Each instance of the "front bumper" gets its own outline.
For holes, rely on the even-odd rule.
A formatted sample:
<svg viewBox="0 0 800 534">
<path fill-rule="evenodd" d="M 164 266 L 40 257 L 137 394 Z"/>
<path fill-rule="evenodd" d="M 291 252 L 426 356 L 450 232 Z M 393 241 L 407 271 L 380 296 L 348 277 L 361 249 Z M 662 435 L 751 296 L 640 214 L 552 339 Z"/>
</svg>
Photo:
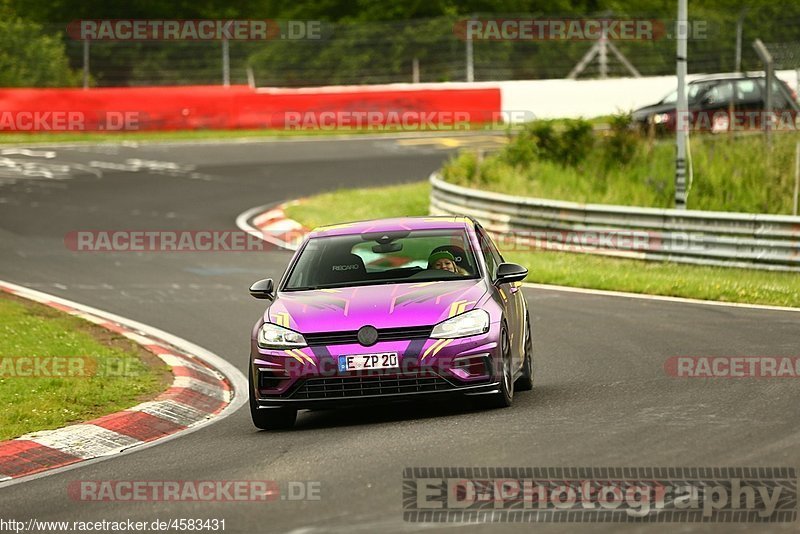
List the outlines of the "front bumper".
<svg viewBox="0 0 800 534">
<path fill-rule="evenodd" d="M 322 408 L 365 403 L 412 401 L 422 399 L 485 395 L 499 392 L 501 376 L 498 351 L 499 325 L 492 324 L 487 334 L 457 339 L 439 339 L 401 340 L 382 342 L 368 348 L 352 344 L 345 344 L 309 347 L 301 351 L 279 351 L 260 348 L 254 342 L 251 347 L 250 370 L 255 387 L 254 396 L 255 404 L 261 408 L 291 406 L 300 409 Z M 336 364 L 340 355 L 393 352 L 399 355 L 399 368 L 368 372 L 360 371 L 339 372 Z"/>
<path fill-rule="evenodd" d="M 300 409 L 319 409 L 366 404 L 405 402 L 435 398 L 440 399 L 486 395 L 497 393 L 501 384 L 496 381 L 481 384 L 463 385 L 456 385 L 441 377 L 422 384 L 418 387 L 397 386 L 398 382 L 414 380 L 410 378 L 371 377 L 367 380 L 360 377 L 343 377 L 341 378 L 307 379 L 299 381 L 294 391 L 285 397 L 267 397 L 257 399 L 257 407 L 264 408 L 290 407 Z M 327 385 L 320 384 L 321 381 L 328 381 Z"/>
</svg>

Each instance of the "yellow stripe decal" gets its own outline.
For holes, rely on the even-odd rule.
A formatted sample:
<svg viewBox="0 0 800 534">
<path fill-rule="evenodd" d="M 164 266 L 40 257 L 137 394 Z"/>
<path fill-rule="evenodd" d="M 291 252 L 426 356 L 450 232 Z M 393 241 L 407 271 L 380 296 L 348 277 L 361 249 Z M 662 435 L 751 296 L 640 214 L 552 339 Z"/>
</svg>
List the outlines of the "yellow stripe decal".
<svg viewBox="0 0 800 534">
<path fill-rule="evenodd" d="M 282 313 L 277 313 L 275 316 L 275 320 L 277 325 L 288 328 L 289 326 L 289 314 L 286 312 L 280 312 Z"/>
<path fill-rule="evenodd" d="M 440 344 L 446 340 L 440 339 L 434 343 L 430 346 L 426 350 L 423 354 L 421 360 L 424 360 L 431 352 L 433 350 Z"/>
<path fill-rule="evenodd" d="M 305 361 L 304 360 L 300 358 L 290 350 L 286 349 L 288 350 L 284 350 L 284 351 L 287 355 L 292 357 L 300 363 L 304 365 L 305 365 Z"/>
<path fill-rule="evenodd" d="M 440 345 L 434 350 L 431 356 L 436 356 L 437 353 L 446 346 L 453 342 L 455 340 L 451 339 L 447 339 Z"/>
<path fill-rule="evenodd" d="M 311 365 L 316 367 L 316 365 L 314 361 L 306 354 L 301 350 L 297 349 L 294 349 L 293 352 L 302 358 L 308 363 Z"/>
<path fill-rule="evenodd" d="M 462 304 L 466 302 L 467 301 L 460 300 L 453 302 L 450 307 L 448 314 L 448 317 L 452 317 L 456 315 L 458 312 L 458 310 Z"/>
</svg>

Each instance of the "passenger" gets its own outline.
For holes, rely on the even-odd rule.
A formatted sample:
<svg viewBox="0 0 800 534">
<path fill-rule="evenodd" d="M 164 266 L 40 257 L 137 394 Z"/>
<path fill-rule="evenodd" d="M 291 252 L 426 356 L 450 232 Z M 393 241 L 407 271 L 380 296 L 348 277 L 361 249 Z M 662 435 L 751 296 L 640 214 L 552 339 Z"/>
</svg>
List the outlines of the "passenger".
<svg viewBox="0 0 800 534">
<path fill-rule="evenodd" d="M 432 269 L 443 270 L 463 275 L 468 274 L 467 271 L 457 265 L 454 257 L 449 251 L 441 250 L 443 251 L 433 252 L 428 259 L 428 269 Z"/>
</svg>

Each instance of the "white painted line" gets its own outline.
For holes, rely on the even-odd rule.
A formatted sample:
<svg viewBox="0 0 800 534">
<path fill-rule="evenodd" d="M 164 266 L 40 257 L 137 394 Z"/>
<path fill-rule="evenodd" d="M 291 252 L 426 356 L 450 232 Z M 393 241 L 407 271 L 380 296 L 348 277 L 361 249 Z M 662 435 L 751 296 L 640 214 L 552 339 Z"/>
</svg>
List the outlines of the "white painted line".
<svg viewBox="0 0 800 534">
<path fill-rule="evenodd" d="M 254 227 L 249 223 L 250 219 L 263 212 L 268 210 L 281 202 L 256 207 L 249 209 L 237 216 L 235 223 L 239 229 L 244 231 L 251 235 L 273 244 L 283 249 L 293 251 L 297 249 L 297 246 L 265 234 L 259 229 Z"/>
<path fill-rule="evenodd" d="M 80 318 L 96 324 L 101 325 L 107 322 L 106 320 L 87 313 L 81 312 L 76 312 L 72 314 Z"/>
<path fill-rule="evenodd" d="M 153 344 L 151 339 L 140 335 L 134 332 L 123 332 L 122 335 L 132 341 L 140 345 L 149 345 Z"/>
<path fill-rule="evenodd" d="M 146 413 L 188 428 L 212 417 L 209 413 L 201 411 L 195 408 L 178 402 L 173 400 L 149 401 L 130 409 L 130 411 L 137 411 Z"/>
<path fill-rule="evenodd" d="M 262 232 L 273 232 L 277 233 L 280 232 L 284 233 L 289 231 L 301 229 L 302 225 L 291 219 L 282 219 L 269 224 L 269 225 L 260 228 L 262 228 Z"/>
<path fill-rule="evenodd" d="M 253 219 L 253 224 L 257 227 L 261 227 L 267 222 L 273 219 L 285 216 L 284 215 L 283 210 L 278 209 L 274 209 L 266 212 L 258 216 Z"/>
<path fill-rule="evenodd" d="M 57 154 L 53 151 L 36 151 L 28 149 L 22 148 L 10 148 L 4 149 L 0 152 L 1 155 L 23 155 L 33 157 L 40 157 L 48 159 L 54 158 Z"/>
<path fill-rule="evenodd" d="M 584 294 L 602 296 L 609 296 L 645 300 L 651 300 L 677 303 L 739 308 L 752 309 L 770 311 L 793 312 L 800 312 L 800 308 L 787 307 L 741 303 L 726 302 L 657 295 L 644 294 L 604 290 L 580 288 L 545 284 L 531 283 L 523 283 L 524 287 L 533 289 Z"/>
<path fill-rule="evenodd" d="M 224 377 L 212 369 L 210 368 L 172 354 L 158 354 L 159 358 L 171 367 L 187 367 L 207 375 L 214 378 L 223 379 Z"/>
<path fill-rule="evenodd" d="M 229 392 L 224 389 L 206 382 L 190 377 L 182 376 L 178 376 L 173 383 L 172 387 L 185 388 L 190 389 L 197 392 L 222 401 L 228 401 L 230 396 Z"/>
<path fill-rule="evenodd" d="M 92 424 L 77 424 L 51 431 L 37 432 L 25 435 L 16 439 L 33 441 L 41 445 L 84 459 L 99 457 L 118 453 L 126 449 L 144 443 L 139 440 Z"/>
</svg>

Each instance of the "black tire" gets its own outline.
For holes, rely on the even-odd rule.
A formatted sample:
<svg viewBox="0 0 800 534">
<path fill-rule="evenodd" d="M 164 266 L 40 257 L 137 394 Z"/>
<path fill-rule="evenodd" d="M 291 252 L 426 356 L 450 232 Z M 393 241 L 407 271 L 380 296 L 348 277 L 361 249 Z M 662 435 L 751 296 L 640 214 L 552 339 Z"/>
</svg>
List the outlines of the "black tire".
<svg viewBox="0 0 800 534">
<path fill-rule="evenodd" d="M 286 408 L 282 407 L 278 408 L 259 409 L 255 397 L 255 388 L 253 383 L 252 370 L 248 369 L 249 393 L 249 403 L 252 421 L 257 428 L 264 430 L 274 430 L 289 429 L 293 427 L 295 423 L 297 415 L 297 410 L 293 408 Z"/>
<path fill-rule="evenodd" d="M 533 381 L 534 377 L 533 366 L 533 352 L 532 331 L 530 325 L 530 320 L 528 315 L 526 315 L 526 336 L 524 354 L 524 361 L 522 370 L 522 374 L 516 381 L 513 388 L 517 391 L 529 391 L 533 389 Z"/>
<path fill-rule="evenodd" d="M 511 347 L 506 328 L 504 325 L 501 331 L 501 342 L 502 366 L 500 384 L 500 390 L 487 399 L 487 406 L 491 408 L 503 408 L 511 406 L 513 399 L 514 390 L 513 373 L 511 358 Z"/>
</svg>

